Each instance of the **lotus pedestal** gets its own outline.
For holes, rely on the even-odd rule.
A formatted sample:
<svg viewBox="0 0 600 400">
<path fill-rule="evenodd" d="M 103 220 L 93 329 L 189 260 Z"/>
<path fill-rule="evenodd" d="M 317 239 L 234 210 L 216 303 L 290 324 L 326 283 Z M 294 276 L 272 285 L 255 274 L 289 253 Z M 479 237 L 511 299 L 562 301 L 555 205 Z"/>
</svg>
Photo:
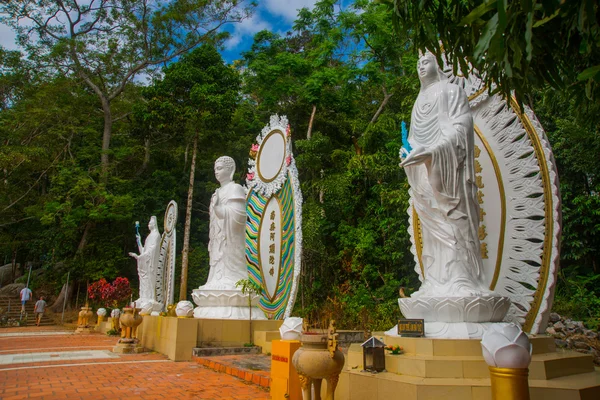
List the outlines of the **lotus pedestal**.
<svg viewBox="0 0 600 400">
<path fill-rule="evenodd" d="M 248 296 L 244 295 L 240 290 L 215 290 L 195 289 L 192 294 L 194 302 L 197 306 L 194 310 L 193 314 L 194 318 L 207 319 L 222 319 L 245 320 L 250 319 L 250 309 L 248 305 Z M 260 297 L 255 295 L 252 299 L 252 320 L 265 320 L 267 319 L 263 311 L 258 308 L 258 304 Z"/>
<path fill-rule="evenodd" d="M 491 324 L 501 324 L 511 304 L 510 299 L 506 297 L 494 296 L 474 297 L 432 297 L 402 298 L 398 300 L 401 311 L 405 318 L 414 319 L 423 319 L 425 323 L 425 336 L 429 338 L 468 339 L 480 338 Z M 391 336 L 396 335 L 397 326 L 385 333 Z"/>
</svg>

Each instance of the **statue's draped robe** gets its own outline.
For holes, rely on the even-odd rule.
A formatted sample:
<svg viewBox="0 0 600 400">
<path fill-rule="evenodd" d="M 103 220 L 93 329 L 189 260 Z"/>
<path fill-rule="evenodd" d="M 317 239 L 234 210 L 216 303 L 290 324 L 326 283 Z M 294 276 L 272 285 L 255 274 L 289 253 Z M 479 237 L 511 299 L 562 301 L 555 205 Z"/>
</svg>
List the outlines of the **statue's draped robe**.
<svg viewBox="0 0 600 400">
<path fill-rule="evenodd" d="M 420 146 L 431 153 L 430 162 L 405 167 L 411 189 L 411 198 L 420 222 L 423 248 L 421 258 L 424 271 L 424 278 L 421 288 L 410 297 L 478 296 L 490 293 L 483 283 L 483 273 L 478 234 L 479 214 L 474 168 L 473 121 L 467 97 L 462 89 L 445 81 L 433 83 L 420 93 L 413 107 L 409 140 L 413 149 Z"/>
<path fill-rule="evenodd" d="M 220 188 L 213 194 L 210 207 L 210 221 L 209 244 L 210 269 L 207 283 L 199 289 L 224 290 L 236 290 L 235 282 L 248 277 L 245 256 L 245 225 L 246 221 L 245 192 L 241 185 L 232 182 Z M 219 202 L 219 213 L 215 204 L 218 195 Z"/>
<path fill-rule="evenodd" d="M 158 266 L 158 261 L 159 257 L 161 236 L 158 230 L 154 228 L 146 238 L 142 251 L 137 260 L 139 280 L 140 284 L 139 295 L 140 299 L 137 301 L 150 300 L 155 300 L 156 296 L 155 292 L 156 282 L 156 273 Z M 142 304 L 136 304 L 139 306 Z"/>
</svg>

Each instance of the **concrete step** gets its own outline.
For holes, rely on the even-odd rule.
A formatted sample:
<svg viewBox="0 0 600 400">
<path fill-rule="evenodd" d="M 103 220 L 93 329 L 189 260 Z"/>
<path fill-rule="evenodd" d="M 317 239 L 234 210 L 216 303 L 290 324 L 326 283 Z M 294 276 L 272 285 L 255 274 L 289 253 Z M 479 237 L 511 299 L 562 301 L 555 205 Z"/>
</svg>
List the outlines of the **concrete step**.
<svg viewBox="0 0 600 400">
<path fill-rule="evenodd" d="M 230 355 L 211 357 L 201 357 L 193 356 L 192 360 L 202 365 L 215 371 L 228 374 L 246 381 L 247 382 L 261 387 L 268 390 L 271 381 L 270 376 L 270 356 L 259 354 L 245 354 L 243 355 Z"/>
<path fill-rule="evenodd" d="M 442 378 L 426 378 L 397 374 L 386 372 L 375 374 L 356 370 L 346 370 L 342 372 L 336 393 L 336 399 L 343 400 L 385 400 L 397 397 L 400 392 L 404 400 L 434 399 L 438 398 L 468 400 L 491 400 L 490 379 Z M 531 400 L 585 400 L 600 399 L 600 372 L 589 372 L 589 373 L 574 375 L 548 380 L 529 379 Z"/>
<path fill-rule="evenodd" d="M 487 365 L 482 356 L 441 356 L 406 354 L 393 355 L 388 353 L 384 358 L 387 372 L 422 378 L 484 378 L 489 379 L 489 373 Z M 530 379 L 546 380 L 571 375 L 594 372 L 593 356 L 560 349 L 554 352 L 533 355 L 529 370 Z M 363 369 L 363 363 L 362 348 L 353 344 L 348 353 L 347 369 L 359 368 Z"/>
<path fill-rule="evenodd" d="M 205 357 L 222 356 L 231 355 L 254 354 L 261 354 L 262 350 L 260 346 L 254 346 L 250 347 L 211 347 L 193 348 L 193 356 L 198 357 Z"/>
</svg>

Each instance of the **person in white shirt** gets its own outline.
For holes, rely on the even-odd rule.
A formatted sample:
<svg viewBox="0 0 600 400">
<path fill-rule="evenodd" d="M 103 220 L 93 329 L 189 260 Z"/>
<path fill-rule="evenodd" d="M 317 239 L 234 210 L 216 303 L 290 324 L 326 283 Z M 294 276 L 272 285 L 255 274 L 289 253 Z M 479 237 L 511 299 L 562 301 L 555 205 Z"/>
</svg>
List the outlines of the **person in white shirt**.
<svg viewBox="0 0 600 400">
<path fill-rule="evenodd" d="M 27 286 L 20 291 L 20 297 L 22 306 L 21 311 L 22 314 L 25 313 L 25 306 L 26 302 L 30 300 L 32 296 L 32 292 Z"/>
</svg>

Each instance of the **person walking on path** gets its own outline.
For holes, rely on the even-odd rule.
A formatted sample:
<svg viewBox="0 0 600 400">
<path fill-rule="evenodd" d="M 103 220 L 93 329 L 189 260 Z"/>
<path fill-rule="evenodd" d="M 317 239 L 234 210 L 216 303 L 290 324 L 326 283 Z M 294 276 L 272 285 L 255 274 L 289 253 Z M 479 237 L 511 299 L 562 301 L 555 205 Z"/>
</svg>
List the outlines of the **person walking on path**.
<svg viewBox="0 0 600 400">
<path fill-rule="evenodd" d="M 36 326 L 39 326 L 45 310 L 45 308 L 47 304 L 44 300 L 44 296 L 41 296 L 39 300 L 36 303 L 34 308 L 34 312 L 36 317 Z"/>
<path fill-rule="evenodd" d="M 20 291 L 20 297 L 22 306 L 21 309 L 21 314 L 25 314 L 25 306 L 26 302 L 30 300 L 32 296 L 32 292 L 27 286 Z"/>
</svg>

